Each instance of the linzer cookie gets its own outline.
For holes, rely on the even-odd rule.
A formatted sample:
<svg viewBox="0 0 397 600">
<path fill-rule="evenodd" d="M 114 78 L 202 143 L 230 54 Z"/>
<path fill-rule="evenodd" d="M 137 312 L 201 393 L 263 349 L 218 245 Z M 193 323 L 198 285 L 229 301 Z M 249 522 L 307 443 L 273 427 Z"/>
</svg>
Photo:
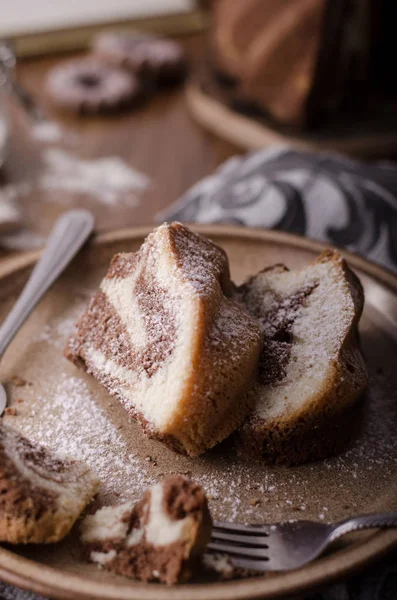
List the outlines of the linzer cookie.
<svg viewBox="0 0 397 600">
<path fill-rule="evenodd" d="M 354 430 L 353 423 L 356 404 L 367 383 L 366 366 L 359 346 L 357 327 L 362 312 L 364 299 L 362 286 L 337 251 L 325 251 L 316 261 L 301 271 L 289 271 L 281 265 L 266 269 L 248 281 L 237 290 L 237 297 L 260 323 L 264 338 L 257 385 L 249 392 L 255 397 L 255 407 L 237 434 L 240 449 L 249 456 L 269 462 L 293 464 L 324 458 L 342 448 Z"/>
<path fill-rule="evenodd" d="M 129 502 L 116 506 L 104 507 L 92 515 L 86 517 L 82 524 L 82 539 L 87 557 L 90 561 L 98 563 L 106 569 L 122 575 L 145 581 L 161 581 L 168 584 L 172 584 L 187 580 L 210 540 L 212 524 L 204 491 L 200 486 L 182 476 L 172 475 L 148 489 L 142 499 L 137 503 Z"/>
<path fill-rule="evenodd" d="M 146 78 L 160 84 L 167 84 L 181 81 L 186 76 L 187 64 L 185 54 L 180 44 L 172 40 L 150 36 L 139 32 L 109 32 L 102 33 L 95 37 L 92 47 L 94 55 L 104 62 L 119 67 L 123 67 L 136 73 L 143 78 Z"/>
<path fill-rule="evenodd" d="M 67 62 L 55 67 L 48 73 L 46 83 L 47 93 L 55 105 L 62 109 L 79 114 L 96 114 L 112 112 L 132 106 L 142 98 L 142 85 L 133 74 L 114 67 L 108 66 L 91 59 L 80 59 Z"/>
<path fill-rule="evenodd" d="M 257 369 L 261 343 L 259 323 L 231 298 L 234 287 L 230 279 L 228 260 L 224 251 L 205 238 L 194 233 L 179 223 L 162 225 L 149 235 L 139 252 L 116 255 L 97 293 L 78 322 L 76 332 L 67 343 L 66 356 L 78 366 L 90 373 L 118 398 L 129 414 L 140 422 L 144 431 L 180 453 L 197 456 L 224 439 L 239 427 L 253 404 L 253 399 L 246 394 Z"/>
<path fill-rule="evenodd" d="M 0 541 L 17 544 L 57 542 L 67 534 L 85 507 L 95 494 L 98 487 L 98 481 L 84 464 L 52 455 L 46 449 L 31 442 L 5 423 L 0 423 Z"/>
</svg>

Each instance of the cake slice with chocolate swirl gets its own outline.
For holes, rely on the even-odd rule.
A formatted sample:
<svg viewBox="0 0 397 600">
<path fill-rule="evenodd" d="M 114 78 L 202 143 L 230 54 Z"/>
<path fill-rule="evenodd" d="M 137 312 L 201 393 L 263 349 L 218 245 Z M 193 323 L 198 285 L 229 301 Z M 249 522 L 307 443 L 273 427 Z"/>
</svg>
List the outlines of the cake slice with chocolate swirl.
<svg viewBox="0 0 397 600">
<path fill-rule="evenodd" d="M 59 542 L 69 531 L 97 490 L 99 482 L 84 464 L 74 460 L 52 455 L 47 449 L 31 442 L 17 431 L 5 423 L 0 423 L 0 541 L 16 544 Z"/>
<path fill-rule="evenodd" d="M 366 367 L 359 345 L 357 326 L 363 309 L 364 297 L 362 285 L 338 252 L 330 250 L 324 252 L 311 265 L 300 271 L 290 271 L 280 264 L 264 270 L 237 289 L 237 297 L 260 323 L 264 337 L 257 385 L 249 393 L 255 397 L 255 407 L 237 434 L 238 445 L 245 454 L 268 462 L 297 464 L 310 460 L 318 460 L 334 453 L 343 447 L 352 432 L 355 406 L 367 383 Z"/>
<path fill-rule="evenodd" d="M 115 506 L 103 507 L 94 514 L 86 517 L 82 524 L 82 540 L 88 560 L 118 574 L 146 581 L 160 581 L 171 584 L 187 580 L 203 553 L 211 535 L 212 523 L 203 487 L 180 475 L 171 475 L 149 488 L 138 503 L 128 502 Z"/>
<path fill-rule="evenodd" d="M 160 440 L 178 452 L 193 456 L 198 455 L 224 439 L 240 426 L 254 402 L 246 393 L 256 372 L 260 353 L 261 337 L 258 323 L 231 297 L 234 289 L 229 273 L 228 259 L 224 251 L 209 240 L 194 233 L 179 223 L 161 225 L 149 235 L 139 252 L 116 255 L 97 293 L 78 322 L 76 334 L 67 343 L 66 355 L 71 361 L 91 374 L 119 399 L 130 415 L 138 420 L 147 434 Z"/>
</svg>

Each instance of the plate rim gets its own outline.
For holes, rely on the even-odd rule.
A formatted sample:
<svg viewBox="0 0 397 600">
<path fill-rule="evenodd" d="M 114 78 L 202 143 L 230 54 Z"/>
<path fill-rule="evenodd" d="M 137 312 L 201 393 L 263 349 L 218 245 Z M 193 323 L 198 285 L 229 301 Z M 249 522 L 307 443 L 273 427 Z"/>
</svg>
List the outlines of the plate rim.
<svg viewBox="0 0 397 600">
<path fill-rule="evenodd" d="M 192 116 L 202 127 L 221 138 L 245 150 L 259 150 L 272 145 L 288 145 L 300 150 L 341 152 L 357 156 L 375 157 L 390 148 L 391 144 L 395 147 L 395 130 L 387 132 L 380 130 L 370 131 L 362 135 L 350 136 L 348 131 L 344 135 L 312 138 L 303 136 L 295 135 L 291 132 L 285 132 L 270 123 L 246 115 L 234 109 L 221 101 L 203 88 L 199 78 L 186 86 L 185 92 L 186 102 Z"/>
<path fill-rule="evenodd" d="M 0 578 L 3 582 L 54 598 L 88 600 L 94 597 L 99 600 L 207 600 L 210 592 L 212 600 L 245 600 L 281 598 L 291 594 L 301 593 L 320 586 L 328 584 L 357 571 L 379 558 L 392 548 L 397 546 L 397 531 L 389 530 L 371 535 L 364 541 L 354 543 L 299 570 L 266 577 L 262 576 L 232 581 L 226 581 L 209 584 L 193 584 L 168 587 L 156 584 L 96 582 L 91 574 L 87 577 L 45 565 L 23 557 L 4 547 L 0 547 Z M 190 224 L 194 230 L 205 235 L 260 240 L 320 252 L 332 245 L 284 232 L 227 225 L 206 225 Z M 338 248 L 353 267 L 376 279 L 397 294 L 397 276 L 392 272 L 354 253 Z M 104 245 L 141 238 L 149 234 L 153 227 L 148 225 L 106 232 L 93 236 L 89 244 Z M 35 250 L 0 260 L 0 280 L 17 273 L 34 264 L 41 255 L 42 250 Z"/>
</svg>

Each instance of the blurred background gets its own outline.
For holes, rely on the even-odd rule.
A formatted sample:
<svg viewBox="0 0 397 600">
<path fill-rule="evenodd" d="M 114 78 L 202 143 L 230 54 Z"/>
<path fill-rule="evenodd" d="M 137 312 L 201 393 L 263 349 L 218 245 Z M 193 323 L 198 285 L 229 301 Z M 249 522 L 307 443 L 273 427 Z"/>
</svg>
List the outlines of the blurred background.
<svg viewBox="0 0 397 600">
<path fill-rule="evenodd" d="M 393 30 L 397 9 L 393 0 L 206 0 L 69 0 L 60 2 L 12 0 L 0 22 L 0 97 L 0 252 L 13 252 L 41 246 L 55 217 L 68 207 L 83 206 L 94 212 L 98 231 L 152 223 L 162 218 L 181 216 L 177 208 L 167 209 L 182 197 L 177 206 L 184 206 L 186 192 L 230 157 L 283 145 L 298 153 L 307 152 L 304 169 L 316 178 L 321 150 L 358 158 L 393 158 L 396 153 L 396 79 L 391 62 L 396 50 Z M 395 175 L 391 170 L 373 173 L 378 187 L 386 190 L 382 201 L 369 209 L 367 198 L 352 200 L 365 170 L 349 163 L 350 186 L 346 186 L 346 169 L 327 163 L 327 180 L 338 179 L 338 192 L 349 198 L 350 206 L 337 199 L 331 221 L 341 223 L 344 234 L 330 241 L 356 249 L 359 237 L 345 221 L 366 213 L 367 246 L 357 248 L 376 260 L 379 254 L 376 248 L 375 221 L 391 222 L 395 232 Z M 214 220 L 282 228 L 325 239 L 325 224 L 309 230 L 297 225 L 300 218 L 272 220 L 237 214 L 225 198 L 220 210 L 215 197 L 206 195 L 207 207 L 186 212 L 186 220 Z M 265 160 L 265 171 L 261 170 L 262 181 L 246 182 L 244 189 L 262 197 L 261 212 L 281 212 L 268 183 L 281 165 Z M 294 154 L 281 168 L 288 171 L 304 168 Z M 307 186 L 306 175 L 294 188 L 300 195 Z M 332 201 L 332 194 L 320 200 L 325 207 Z M 380 257 L 381 262 L 391 267 L 391 260 Z M 394 197 L 386 201 L 386 192 Z"/>
</svg>

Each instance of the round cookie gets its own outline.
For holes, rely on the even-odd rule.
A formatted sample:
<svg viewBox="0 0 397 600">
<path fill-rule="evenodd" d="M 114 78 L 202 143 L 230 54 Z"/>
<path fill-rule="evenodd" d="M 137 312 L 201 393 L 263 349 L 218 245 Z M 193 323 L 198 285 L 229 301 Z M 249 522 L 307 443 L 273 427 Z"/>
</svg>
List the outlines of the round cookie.
<svg viewBox="0 0 397 600">
<path fill-rule="evenodd" d="M 126 33 L 102 33 L 94 38 L 92 49 L 95 56 L 109 64 L 129 69 L 143 77 L 147 77 L 163 85 L 179 82 L 185 77 L 187 64 L 185 54 L 181 45 L 172 40 L 150 36 L 138 32 Z"/>
<path fill-rule="evenodd" d="M 74 60 L 53 68 L 48 74 L 46 84 L 47 92 L 52 101 L 60 108 L 80 114 L 95 114 L 113 112 L 134 104 L 142 97 L 142 86 L 133 73 L 129 73 L 117 68 L 101 64 L 100 62 L 91 60 Z"/>
</svg>

